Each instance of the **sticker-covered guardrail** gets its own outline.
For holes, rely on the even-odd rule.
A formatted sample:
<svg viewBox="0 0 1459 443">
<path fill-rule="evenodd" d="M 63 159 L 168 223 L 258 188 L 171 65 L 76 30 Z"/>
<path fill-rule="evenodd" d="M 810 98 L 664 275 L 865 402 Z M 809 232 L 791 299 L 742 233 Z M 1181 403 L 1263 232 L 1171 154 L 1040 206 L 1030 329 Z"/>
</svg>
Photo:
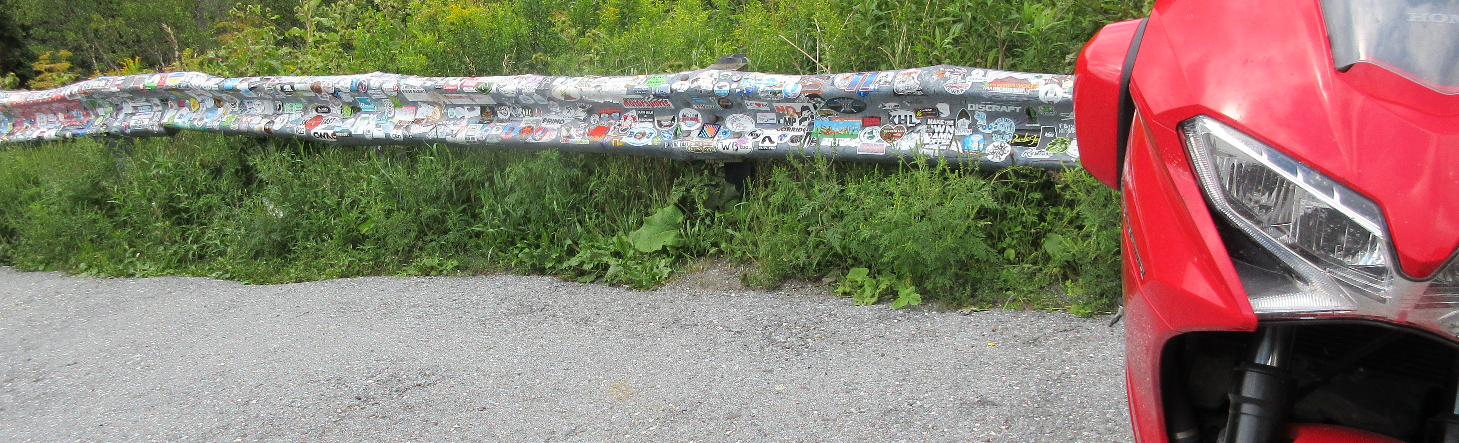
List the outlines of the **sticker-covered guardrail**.
<svg viewBox="0 0 1459 443">
<path fill-rule="evenodd" d="M 538 149 L 645 155 L 687 160 L 782 157 L 821 154 L 838 160 L 889 161 L 918 156 L 992 167 L 1019 165 L 1058 168 L 1074 165 L 1078 158 L 1072 114 L 1072 76 L 1013 72 L 944 65 L 903 70 L 819 75 L 787 75 L 708 69 L 669 74 L 605 77 L 578 77 L 527 75 L 480 77 L 424 77 L 382 73 L 335 76 L 297 76 L 222 78 L 194 72 L 184 72 L 96 78 L 48 91 L 0 91 L 0 142 L 26 142 L 88 136 L 161 136 L 183 129 L 311 140 L 346 145 L 429 144 Z"/>
</svg>

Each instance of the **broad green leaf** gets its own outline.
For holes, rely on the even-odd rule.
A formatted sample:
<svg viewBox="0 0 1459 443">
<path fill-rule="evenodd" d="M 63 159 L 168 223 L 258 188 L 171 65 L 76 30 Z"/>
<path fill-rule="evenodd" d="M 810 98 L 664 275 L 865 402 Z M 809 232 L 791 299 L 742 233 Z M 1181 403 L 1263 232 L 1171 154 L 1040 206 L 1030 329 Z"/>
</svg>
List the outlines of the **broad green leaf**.
<svg viewBox="0 0 1459 443">
<path fill-rule="evenodd" d="M 919 305 L 922 301 L 920 293 L 916 292 L 915 286 L 900 284 L 898 284 L 898 296 L 891 306 L 895 309 L 900 309 L 909 305 Z"/>
<path fill-rule="evenodd" d="M 1049 233 L 1045 238 L 1043 244 L 1044 249 L 1051 257 L 1061 257 L 1063 253 L 1063 238 L 1060 234 L 1054 233 Z"/>
<path fill-rule="evenodd" d="M 676 206 L 672 205 L 659 210 L 653 215 L 645 219 L 643 226 L 627 235 L 628 239 L 634 248 L 642 252 L 653 252 L 662 249 L 666 246 L 676 246 L 680 243 L 679 232 L 679 224 L 684 218 L 683 214 Z"/>
</svg>

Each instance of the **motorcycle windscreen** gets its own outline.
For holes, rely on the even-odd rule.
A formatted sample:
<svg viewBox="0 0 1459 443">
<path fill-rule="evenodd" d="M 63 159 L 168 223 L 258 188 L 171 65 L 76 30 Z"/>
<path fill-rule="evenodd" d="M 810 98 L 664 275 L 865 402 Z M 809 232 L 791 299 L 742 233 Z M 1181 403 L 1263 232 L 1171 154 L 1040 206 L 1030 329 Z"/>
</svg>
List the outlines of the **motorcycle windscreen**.
<svg viewBox="0 0 1459 443">
<path fill-rule="evenodd" d="M 1459 94 L 1459 0 L 1321 0 L 1321 7 L 1332 50 L 1335 67 L 1342 72 L 1360 62 L 1372 63 L 1405 76 L 1431 89 L 1446 94 Z"/>
</svg>

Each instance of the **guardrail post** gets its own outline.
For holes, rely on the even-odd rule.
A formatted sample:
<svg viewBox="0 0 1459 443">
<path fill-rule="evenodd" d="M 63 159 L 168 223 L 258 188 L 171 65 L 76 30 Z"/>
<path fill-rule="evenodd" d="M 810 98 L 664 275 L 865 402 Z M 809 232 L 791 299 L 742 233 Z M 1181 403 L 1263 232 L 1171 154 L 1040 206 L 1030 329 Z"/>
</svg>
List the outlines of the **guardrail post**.
<svg viewBox="0 0 1459 443">
<path fill-rule="evenodd" d="M 737 192 L 744 196 L 749 193 L 748 181 L 755 173 L 756 160 L 752 158 L 726 160 L 723 164 L 725 180 L 735 186 Z M 708 69 L 735 71 L 742 71 L 749 70 L 750 59 L 744 54 L 730 54 L 719 57 L 715 64 L 711 65 Z"/>
</svg>

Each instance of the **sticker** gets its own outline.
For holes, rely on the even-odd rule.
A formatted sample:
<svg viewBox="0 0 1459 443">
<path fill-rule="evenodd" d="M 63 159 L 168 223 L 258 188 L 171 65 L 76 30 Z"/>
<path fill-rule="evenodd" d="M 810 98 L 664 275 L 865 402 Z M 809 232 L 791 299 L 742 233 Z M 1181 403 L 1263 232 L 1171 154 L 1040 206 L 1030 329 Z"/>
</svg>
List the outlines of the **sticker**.
<svg viewBox="0 0 1459 443">
<path fill-rule="evenodd" d="M 766 131 L 757 138 L 755 145 L 755 149 L 762 150 L 772 150 L 776 148 L 778 144 L 777 139 L 777 135 L 772 131 Z"/>
<path fill-rule="evenodd" d="M 1038 90 L 1039 86 L 1027 80 L 1013 76 L 1006 76 L 994 80 L 988 81 L 984 86 L 987 92 L 994 93 L 1016 95 L 1027 95 Z"/>
<path fill-rule="evenodd" d="M 1046 159 L 1051 157 L 1051 153 L 1048 151 L 1037 147 L 1024 150 L 1021 154 L 1022 157 L 1029 159 Z"/>
<path fill-rule="evenodd" d="M 427 122 L 432 122 L 437 121 L 443 118 L 444 113 L 441 106 L 433 103 L 425 103 L 418 107 L 416 113 L 416 120 L 423 120 Z"/>
<path fill-rule="evenodd" d="M 1040 134 L 1019 132 L 1013 135 L 1013 137 L 1008 142 L 1011 146 L 1022 147 L 1037 147 L 1040 140 Z"/>
<path fill-rule="evenodd" d="M 885 155 L 887 151 L 887 143 L 871 142 L 862 142 L 857 145 L 857 154 L 868 155 Z"/>
<path fill-rule="evenodd" d="M 857 138 L 861 128 L 861 123 L 860 119 L 829 119 L 825 120 L 815 120 L 812 132 L 817 138 Z"/>
<path fill-rule="evenodd" d="M 733 114 L 727 117 L 726 117 L 724 125 L 725 129 L 736 132 L 747 132 L 755 129 L 756 123 L 756 119 L 744 114 Z"/>
<path fill-rule="evenodd" d="M 881 128 L 878 126 L 872 126 L 868 127 L 863 127 L 857 137 L 862 143 L 872 143 L 881 142 Z"/>
<path fill-rule="evenodd" d="M 971 111 L 996 112 L 1003 112 L 1007 113 L 1016 112 L 1022 112 L 1023 110 L 1022 106 L 1012 105 L 1004 105 L 984 103 L 968 104 L 967 109 Z"/>
<path fill-rule="evenodd" d="M 755 114 L 755 120 L 756 126 L 773 126 L 777 124 L 779 119 L 777 114 L 773 112 L 763 112 Z"/>
<path fill-rule="evenodd" d="M 875 72 L 862 72 L 864 73 L 846 74 L 839 75 L 833 80 L 833 84 L 841 88 L 846 92 L 854 92 L 858 95 L 864 97 L 877 90 L 877 86 L 875 80 L 879 73 Z"/>
<path fill-rule="evenodd" d="M 670 101 L 666 99 L 624 99 L 622 103 L 624 107 L 629 108 L 671 108 L 673 107 Z"/>
<path fill-rule="evenodd" d="M 1013 137 L 1015 129 L 1015 124 L 1013 120 L 1009 118 L 1004 117 L 994 120 L 992 124 L 980 125 L 979 130 L 988 135 L 990 142 L 1001 142 L 1006 143 L 1010 141 Z M 975 113 L 975 120 L 981 123 L 986 119 L 981 112 Z"/>
<path fill-rule="evenodd" d="M 598 125 L 588 130 L 587 133 L 588 136 L 591 141 L 595 142 L 600 140 L 606 136 L 610 129 L 608 126 Z"/>
<path fill-rule="evenodd" d="M 961 95 L 971 88 L 972 83 L 968 78 L 968 73 L 967 69 L 958 67 L 944 67 L 939 71 L 938 75 L 944 78 L 943 88 L 949 95 Z"/>
<path fill-rule="evenodd" d="M 996 163 L 1000 163 L 1007 160 L 1012 151 L 1011 147 L 1006 142 L 993 142 L 988 145 L 984 152 L 984 156 L 989 160 Z"/>
<path fill-rule="evenodd" d="M 649 145 L 657 132 L 651 128 L 638 127 L 630 130 L 628 136 L 624 138 L 624 142 L 633 146 L 644 146 Z"/>
<path fill-rule="evenodd" d="M 884 125 L 881 127 L 880 136 L 882 140 L 889 143 L 894 142 L 904 137 L 907 132 L 907 127 L 903 125 L 899 124 L 897 125 Z"/>
<path fill-rule="evenodd" d="M 787 83 L 782 89 L 785 97 L 787 98 L 794 99 L 800 97 L 804 92 L 804 85 L 799 81 L 793 81 Z M 819 89 L 816 93 L 820 93 Z"/>
<path fill-rule="evenodd" d="M 531 142 L 544 142 L 556 139 L 558 130 L 552 126 L 541 126 L 532 135 Z"/>
<path fill-rule="evenodd" d="M 699 129 L 702 124 L 702 119 L 701 115 L 696 109 L 687 108 L 680 110 L 678 117 L 679 125 L 682 131 L 691 132 Z"/>
<path fill-rule="evenodd" d="M 867 104 L 863 101 L 858 99 L 847 97 L 838 97 L 830 99 L 825 102 L 825 107 L 842 114 L 855 114 L 860 113 L 866 110 Z"/>
<path fill-rule="evenodd" d="M 962 143 L 962 150 L 970 152 L 978 152 L 984 150 L 984 136 L 981 134 L 972 134 L 963 138 Z"/>
<path fill-rule="evenodd" d="M 756 101 L 746 101 L 744 102 L 746 109 L 750 110 L 765 111 L 769 111 L 774 110 L 768 102 Z"/>
<path fill-rule="evenodd" d="M 939 150 L 950 148 L 953 138 L 954 126 L 952 121 L 944 120 L 928 120 L 918 129 L 921 133 L 924 149 Z"/>
<path fill-rule="evenodd" d="M 1047 150 L 1051 153 L 1059 154 L 1060 153 L 1065 153 L 1070 151 L 1071 139 L 1066 137 L 1055 137 L 1048 143 Z"/>
<path fill-rule="evenodd" d="M 973 128 L 971 115 L 967 109 L 959 110 L 957 117 L 954 122 L 954 134 L 960 136 L 966 136 L 972 134 L 977 131 Z"/>
<path fill-rule="evenodd" d="M 719 125 L 709 124 L 705 124 L 700 127 L 698 138 L 711 139 L 718 135 L 721 131 Z"/>
<path fill-rule="evenodd" d="M 782 117 L 780 123 L 781 126 L 787 128 L 799 128 L 803 129 L 808 127 L 815 117 L 813 109 L 810 104 L 802 103 L 776 103 L 775 109 Z"/>
<path fill-rule="evenodd" d="M 912 112 L 899 110 L 889 112 L 887 120 L 890 124 L 911 126 L 919 123 L 922 121 Z"/>
<path fill-rule="evenodd" d="M 358 104 L 359 108 L 363 111 L 368 112 L 372 112 L 376 110 L 373 99 L 369 97 L 356 97 L 355 99 Z"/>
<path fill-rule="evenodd" d="M 920 69 L 909 69 L 897 73 L 893 82 L 893 92 L 897 95 L 923 95 L 924 93 L 919 79 Z"/>
</svg>

